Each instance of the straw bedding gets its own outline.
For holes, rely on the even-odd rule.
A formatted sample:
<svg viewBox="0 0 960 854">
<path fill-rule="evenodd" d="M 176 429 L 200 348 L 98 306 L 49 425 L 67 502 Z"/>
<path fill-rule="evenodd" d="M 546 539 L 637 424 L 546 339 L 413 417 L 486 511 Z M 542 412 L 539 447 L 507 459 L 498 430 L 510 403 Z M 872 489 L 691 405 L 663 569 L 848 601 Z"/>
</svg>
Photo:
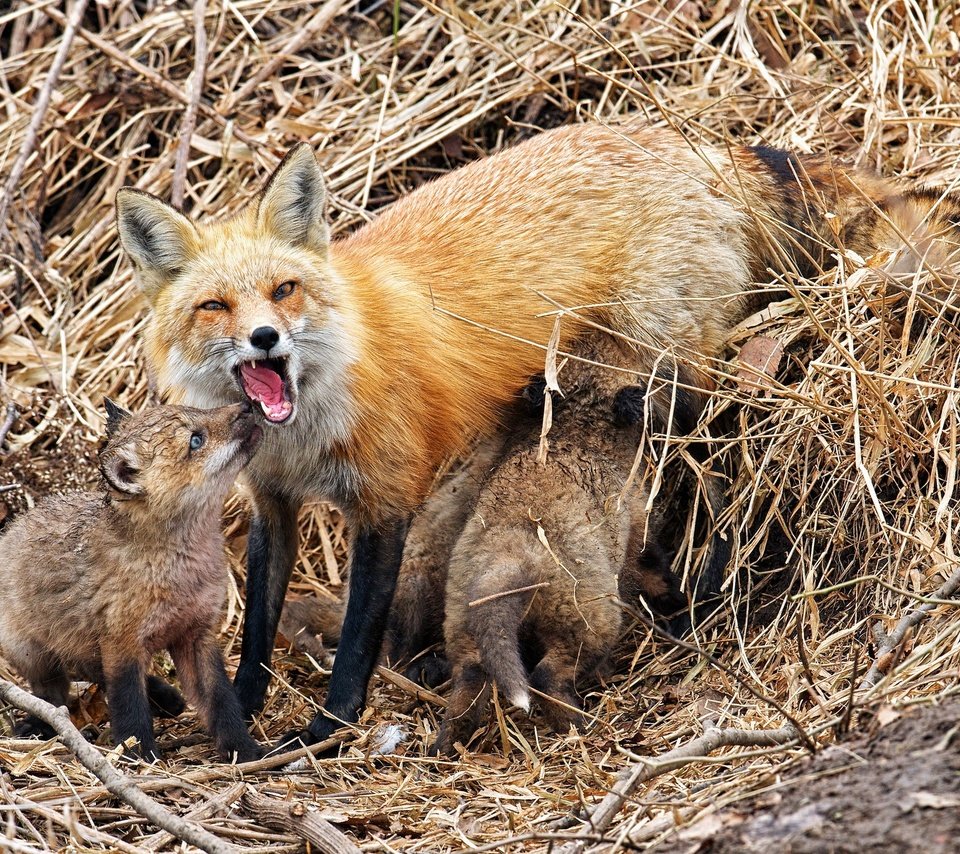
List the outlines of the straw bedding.
<svg viewBox="0 0 960 854">
<path fill-rule="evenodd" d="M 192 5 L 147 1 L 90 4 L 68 51 L 23 173 L 0 202 L 0 367 L 2 403 L 17 406 L 0 463 L 0 515 L 17 512 L 48 491 L 90 484 L 104 395 L 137 409 L 151 397 L 139 339 L 146 308 L 119 253 L 112 214 L 115 190 L 131 184 L 168 199 L 195 80 L 204 78 L 183 181 L 183 207 L 194 216 L 226 217 L 248 201 L 291 143 L 307 138 L 321 154 L 333 199 L 334 232 L 345 232 L 425 180 L 552 125 L 644 115 L 707 142 L 734 140 L 821 151 L 916 182 L 960 183 L 960 109 L 957 98 L 960 9 L 935 2 L 575 2 L 387 3 L 360 15 L 348 0 L 311 6 L 289 0 L 240 0 L 202 5 L 207 57 L 197 64 Z M 875 688 L 854 692 L 896 623 L 956 572 L 959 334 L 952 316 L 911 296 L 909 288 L 890 296 L 869 263 L 838 251 L 840 265 L 816 279 L 775 280 L 774 304 L 731 333 L 727 360 L 706 365 L 718 383 L 707 417 L 730 482 L 730 509 L 720 523 L 734 551 L 724 590 L 726 607 L 694 639 L 722 668 L 635 625 L 621 644 L 616 671 L 587 701 L 597 721 L 584 735 L 552 734 L 499 706 L 488 732 L 459 763 L 425 757 L 443 702 L 383 673 L 372 682 L 369 709 L 337 760 L 309 760 L 301 770 L 245 772 L 219 765 L 190 717 L 160 730 L 166 765 L 137 771 L 153 795 L 181 816 L 199 808 L 201 824 L 226 841 L 258 850 L 298 850 L 300 837 L 258 824 L 235 784 L 243 779 L 262 795 L 312 802 L 364 850 L 539 850 L 578 837 L 588 851 L 652 845 L 664 834 L 768 784 L 805 751 L 800 745 L 726 749 L 641 785 L 600 835 L 566 818 L 603 798 L 624 766 L 690 742 L 712 723 L 751 730 L 782 727 L 785 710 L 819 743 L 887 708 L 928 702 L 958 690 L 960 628 L 954 605 L 934 602 L 927 618 L 879 662 L 887 674 Z M 9 850 L 174 850 L 179 844 L 113 798 L 58 744 L 0 739 L 0 800 L 20 805 L 1 816 Z M 0 15 L 0 176 L 10 175 L 64 34 L 72 4 L 16 2 Z M 292 650 L 277 651 L 275 685 L 254 734 L 265 740 L 312 714 L 326 687 L 322 665 Z M 345 530 L 336 512 L 319 504 L 303 512 L 303 545 L 294 592 L 340 593 L 345 574 Z M 243 496 L 229 502 L 226 523 L 235 577 L 222 634 L 230 663 L 238 657 L 245 526 Z M 737 379 L 739 349 L 759 334 L 784 347 L 776 375 L 755 389 Z M 654 446 L 667 482 L 693 465 L 678 440 Z M 103 700 L 87 688 L 73 717 L 102 737 Z M 688 573 L 697 565 L 685 518 L 675 568 Z M 405 741 L 385 756 L 376 750 L 388 724 L 401 728 Z"/>
</svg>

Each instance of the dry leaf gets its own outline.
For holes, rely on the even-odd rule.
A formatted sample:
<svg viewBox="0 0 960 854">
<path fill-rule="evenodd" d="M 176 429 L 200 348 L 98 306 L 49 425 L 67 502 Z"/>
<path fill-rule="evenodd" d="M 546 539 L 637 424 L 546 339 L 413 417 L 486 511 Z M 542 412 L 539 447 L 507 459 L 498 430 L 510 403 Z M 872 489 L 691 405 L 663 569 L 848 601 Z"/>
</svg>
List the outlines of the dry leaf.
<svg viewBox="0 0 960 854">
<path fill-rule="evenodd" d="M 763 335 L 757 335 L 745 342 L 741 349 L 738 360 L 739 366 L 736 374 L 739 390 L 753 394 L 764 391 L 771 390 L 775 387 L 772 381 L 779 367 L 783 352 L 783 345 L 779 340 Z"/>
<path fill-rule="evenodd" d="M 889 705 L 884 705 L 877 711 L 876 719 L 878 724 L 881 728 L 893 722 L 901 717 L 901 713 Z"/>
</svg>

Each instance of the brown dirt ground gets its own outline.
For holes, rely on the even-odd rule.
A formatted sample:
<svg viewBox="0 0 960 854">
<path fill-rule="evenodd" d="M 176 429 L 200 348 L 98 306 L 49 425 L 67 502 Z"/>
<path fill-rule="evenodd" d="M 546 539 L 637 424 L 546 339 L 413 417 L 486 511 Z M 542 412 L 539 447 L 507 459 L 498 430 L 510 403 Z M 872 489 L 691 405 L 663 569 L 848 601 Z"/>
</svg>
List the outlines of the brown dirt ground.
<svg viewBox="0 0 960 854">
<path fill-rule="evenodd" d="M 666 854 L 723 854 L 737 852 L 783 852 L 787 854 L 821 854 L 825 852 L 919 852 L 937 854 L 957 851 L 960 846 L 960 698 L 908 712 L 868 735 L 861 734 L 831 747 L 793 770 L 763 793 L 701 819 L 652 850 Z"/>
<path fill-rule="evenodd" d="M 33 429 L 40 433 L 31 445 L 17 449 L 10 449 L 5 444 L 0 447 L 0 530 L 17 515 L 47 495 L 95 489 L 100 479 L 97 463 L 98 441 L 73 424 L 60 410 L 52 396 L 40 395 L 26 411 L 19 413 L 12 426 L 11 434 L 18 434 Z M 43 413 L 50 411 L 52 416 L 44 420 Z"/>
</svg>

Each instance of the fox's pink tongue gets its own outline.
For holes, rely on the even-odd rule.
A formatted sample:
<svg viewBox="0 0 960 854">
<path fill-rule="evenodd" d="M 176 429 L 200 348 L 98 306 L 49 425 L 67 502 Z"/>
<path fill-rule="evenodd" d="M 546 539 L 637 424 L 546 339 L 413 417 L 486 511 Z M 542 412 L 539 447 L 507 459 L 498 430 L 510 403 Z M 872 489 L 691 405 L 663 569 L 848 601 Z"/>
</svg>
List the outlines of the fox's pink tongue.
<svg viewBox="0 0 960 854">
<path fill-rule="evenodd" d="M 275 371 L 264 365 L 256 365 L 252 363 L 244 363 L 240 369 L 244 390 L 249 398 L 260 403 L 266 417 L 272 421 L 282 421 L 286 419 L 292 410 L 292 405 L 284 396 L 284 382 L 281 376 Z"/>
</svg>

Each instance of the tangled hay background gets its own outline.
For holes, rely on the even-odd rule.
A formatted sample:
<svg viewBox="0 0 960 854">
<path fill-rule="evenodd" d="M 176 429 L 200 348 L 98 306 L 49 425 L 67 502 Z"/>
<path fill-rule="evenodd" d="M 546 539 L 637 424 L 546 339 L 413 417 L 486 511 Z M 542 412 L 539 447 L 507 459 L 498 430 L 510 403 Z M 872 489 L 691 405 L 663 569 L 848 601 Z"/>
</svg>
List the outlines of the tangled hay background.
<svg viewBox="0 0 960 854">
<path fill-rule="evenodd" d="M 660 777 L 635 793 L 600 840 L 585 827 L 561 830 L 558 820 L 602 797 L 635 756 L 659 755 L 701 734 L 701 717 L 745 729 L 781 727 L 783 715 L 745 686 L 775 700 L 821 741 L 847 722 L 866 726 L 879 709 L 926 701 L 958 690 L 960 622 L 951 606 L 936 604 L 930 617 L 884 665 L 888 674 L 873 691 L 852 692 L 883 642 L 874 625 L 890 628 L 956 570 L 959 333 L 954 322 L 904 293 L 885 299 L 881 280 L 839 247 L 840 266 L 817 279 L 777 282 L 788 294 L 731 335 L 729 361 L 708 366 L 719 383 L 710 413 L 724 465 L 732 476 L 731 509 L 720 523 L 734 550 L 724 591 L 728 606 L 696 639 L 727 671 L 636 628 L 625 639 L 616 673 L 587 703 L 598 719 L 585 735 L 557 736 L 502 708 L 478 749 L 459 763 L 425 758 L 441 710 L 434 695 L 420 702 L 395 680 L 374 678 L 368 714 L 338 761 L 316 761 L 301 771 L 246 774 L 259 793 L 314 801 L 358 843 L 371 850 L 545 850 L 552 834 L 581 834 L 586 847 L 641 846 L 776 779 L 803 748 L 731 751 Z M 202 100 L 190 142 L 183 206 L 192 215 L 227 217 L 249 200 L 292 142 L 306 138 L 320 151 L 330 186 L 335 232 L 348 231 L 388 202 L 434 176 L 556 124 L 644 115 L 679 125 L 693 140 L 759 142 L 834 155 L 917 183 L 960 184 L 960 107 L 957 102 L 960 8 L 927 0 L 870 2 L 558 2 L 387 3 L 361 16 L 349 0 L 308 7 L 292 0 L 237 0 L 206 5 Z M 196 71 L 193 4 L 147 1 L 89 5 L 71 45 L 23 175 L 3 201 L 0 267 L 0 395 L 18 408 L 0 465 L 7 511 L 15 512 L 46 491 L 90 483 L 104 395 L 137 409 L 149 399 L 139 337 L 146 309 L 119 254 L 113 219 L 113 194 L 127 183 L 169 198 Z M 2 790 L 21 810 L 2 817 L 10 850 L 57 850 L 72 841 L 87 850 L 173 850 L 175 842 L 117 803 L 57 745 L 1 739 Z M 199 809 L 202 823 L 224 839 L 265 851 L 297 850 L 298 839 L 257 826 L 237 802 L 237 770 L 218 765 L 188 719 L 160 733 L 168 766 L 142 771 L 157 796 L 179 814 Z M 16 3 L 0 16 L 0 176 L 9 176 L 64 33 L 67 11 L 56 2 Z M 310 714 L 325 692 L 326 674 L 300 653 L 277 651 L 275 684 L 256 735 L 271 738 Z M 345 569 L 344 528 L 336 513 L 318 505 L 305 512 L 298 592 L 337 591 Z M 777 377 L 754 393 L 735 381 L 737 349 L 760 332 L 786 349 Z M 222 638 L 234 664 L 239 647 L 245 516 L 239 497 L 228 506 L 227 524 L 236 575 Z M 86 691 L 76 717 L 96 731 L 104 720 L 95 692 Z M 396 754 L 376 756 L 376 742 L 389 723 L 407 733 Z M 675 567 L 690 572 L 696 555 L 682 544 Z M 668 465 L 684 465 L 676 442 Z"/>
</svg>

